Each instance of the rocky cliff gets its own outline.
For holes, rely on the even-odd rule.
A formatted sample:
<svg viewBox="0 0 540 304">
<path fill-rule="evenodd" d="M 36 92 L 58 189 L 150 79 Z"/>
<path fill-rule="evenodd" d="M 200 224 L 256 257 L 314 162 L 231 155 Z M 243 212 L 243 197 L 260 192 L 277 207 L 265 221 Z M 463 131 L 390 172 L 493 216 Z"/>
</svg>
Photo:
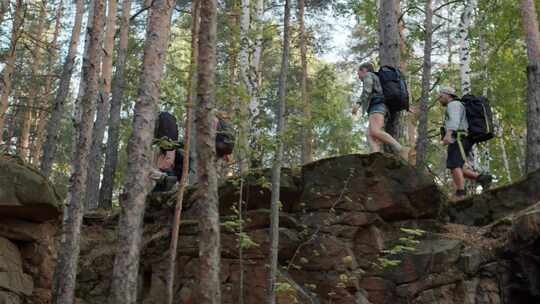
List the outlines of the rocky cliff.
<svg viewBox="0 0 540 304">
<path fill-rule="evenodd" d="M 53 188 L 45 178 L 35 169 L 25 164 L 19 159 L 0 155 L 0 304 L 43 304 L 50 303 L 51 297 L 52 278 L 55 264 L 56 244 L 55 240 L 58 223 L 59 209 L 59 199 Z"/>
<path fill-rule="evenodd" d="M 279 303 L 364 304 L 414 303 L 419 304 L 435 303 L 456 304 L 540 303 L 540 210 L 539 173 L 514 185 L 494 190 L 454 205 L 449 205 L 431 177 L 391 157 L 375 155 L 351 155 L 322 160 L 303 167 L 301 171 L 284 170 L 282 180 L 282 205 L 279 255 L 280 253 Z M 266 283 L 270 197 L 267 171 L 245 177 L 241 190 L 239 180 L 230 180 L 220 187 L 220 209 L 222 217 L 222 279 L 223 303 L 239 303 L 240 292 L 239 281 L 244 280 L 243 299 L 246 304 L 263 303 Z M 144 247 L 140 278 L 140 297 L 143 304 L 163 303 L 170 224 L 175 196 L 173 192 L 150 196 L 145 220 Z M 107 297 L 114 254 L 116 215 L 103 216 L 94 214 L 85 218 L 84 239 L 77 295 L 83 303 L 104 303 Z M 177 303 L 196 303 L 198 268 L 198 235 L 197 212 L 199 206 L 193 202 L 197 190 L 191 190 L 184 207 L 175 290 Z M 244 202 L 243 230 L 249 238 L 238 232 L 239 219 L 236 210 L 241 193 Z M 239 259 L 239 238 L 243 242 L 242 259 Z"/>
</svg>

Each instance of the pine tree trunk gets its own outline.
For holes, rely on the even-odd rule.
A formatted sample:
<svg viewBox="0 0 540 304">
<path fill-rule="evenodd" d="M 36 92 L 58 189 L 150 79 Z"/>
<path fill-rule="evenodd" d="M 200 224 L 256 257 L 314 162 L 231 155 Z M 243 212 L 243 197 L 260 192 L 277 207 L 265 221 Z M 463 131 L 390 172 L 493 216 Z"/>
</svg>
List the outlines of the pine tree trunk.
<svg viewBox="0 0 540 304">
<path fill-rule="evenodd" d="M 60 47 L 58 43 L 58 36 L 59 38 L 62 22 L 62 18 L 64 9 L 63 2 L 60 2 L 59 6 L 57 9 L 55 28 L 48 52 L 48 61 L 47 74 L 44 86 L 44 91 L 43 96 L 39 100 L 39 105 L 40 109 L 37 115 L 36 131 L 34 143 L 31 150 L 31 160 L 35 165 L 41 159 L 44 137 L 45 128 L 48 116 L 48 111 L 42 110 L 49 107 L 50 98 L 53 91 L 54 75 L 58 57 L 58 51 Z"/>
<path fill-rule="evenodd" d="M 19 137 L 17 141 L 17 155 L 23 159 L 29 161 L 30 153 L 30 136 L 32 123 L 37 112 L 35 108 L 38 104 L 36 101 L 40 95 L 40 90 L 42 86 L 39 73 L 40 73 L 43 56 L 43 48 L 37 42 L 30 52 L 32 53 L 32 57 L 30 69 L 31 71 L 31 81 L 29 87 L 25 105 L 22 109 L 22 117 Z M 43 31 L 45 26 L 45 22 L 47 14 L 45 0 L 44 2 L 38 3 L 39 11 L 37 18 L 32 25 L 31 32 L 39 41 L 43 40 Z"/>
<path fill-rule="evenodd" d="M 216 53 L 217 7 L 216 0 L 201 0 L 201 14 L 199 41 L 199 52 L 197 70 L 198 77 L 197 96 L 197 105 L 195 109 L 195 124 L 197 132 L 196 143 L 196 148 L 199 159 L 197 171 L 199 190 L 196 195 L 198 203 L 201 207 L 199 217 L 200 240 L 199 249 L 200 271 L 200 292 L 198 304 L 221 304 L 220 277 L 220 234 L 216 166 L 215 143 L 215 130 L 214 126 L 215 118 L 214 109 L 215 105 L 214 96 Z"/>
<path fill-rule="evenodd" d="M 183 162 L 183 169 L 177 196 L 177 200 L 173 224 L 170 248 L 169 252 L 170 256 L 169 265 L 167 273 L 167 304 L 173 304 L 174 294 L 174 285 L 176 269 L 178 242 L 182 208 L 185 189 L 187 185 L 189 176 L 190 159 L 186 153 Z M 186 108 L 187 117 L 185 125 L 184 142 L 184 151 L 189 151 L 191 146 L 191 128 L 193 125 L 193 104 L 192 102 L 193 82 L 195 71 L 195 67 L 197 56 L 197 39 L 199 23 L 199 0 L 192 0 L 192 26 L 191 57 L 189 69 L 188 81 L 187 85 Z"/>
<path fill-rule="evenodd" d="M 122 209 L 118 225 L 118 248 L 114 264 L 113 277 L 110 302 L 117 304 L 137 304 L 137 285 L 142 234 L 146 197 L 153 187 L 153 183 L 150 178 L 150 170 L 152 166 L 151 151 L 155 122 L 160 96 L 160 82 L 162 78 L 165 58 L 171 26 L 171 17 L 176 2 L 172 0 L 155 0 L 150 8 L 142 68 L 142 75 L 134 111 L 133 131 L 128 144 L 128 164 L 124 191 L 120 200 Z"/>
<path fill-rule="evenodd" d="M 302 165 L 313 161 L 313 133 L 311 121 L 311 105 L 308 92 L 308 72 L 307 49 L 307 40 L 305 30 L 305 0 L 298 0 L 298 6 L 299 14 L 298 12 L 299 26 L 299 39 L 302 69 L 301 92 L 303 108 L 303 114 L 305 122 L 304 126 L 304 130 L 302 138 Z"/>
<path fill-rule="evenodd" d="M 429 142 L 428 135 L 428 110 L 431 82 L 431 72 L 432 64 L 431 60 L 432 50 L 433 26 L 433 15 L 432 0 L 426 0 L 425 9 L 424 34 L 425 35 L 424 54 L 422 78 L 422 89 L 419 114 L 418 137 L 416 147 L 416 166 L 423 169 L 426 165 L 428 146 Z"/>
<path fill-rule="evenodd" d="M 80 239 L 82 220 L 84 212 L 84 197 L 92 133 L 92 123 L 95 112 L 95 104 L 98 91 L 99 80 L 98 67 L 101 55 L 100 49 L 102 40 L 103 29 L 101 25 L 104 17 L 104 5 L 103 0 L 95 0 L 91 31 L 89 35 L 87 57 L 83 58 L 82 79 L 86 84 L 80 101 L 81 117 L 79 124 L 75 125 L 75 129 L 78 134 L 76 148 L 73 153 L 72 172 L 67 200 L 68 204 L 64 212 L 63 232 L 55 274 L 53 290 L 53 303 L 58 304 L 73 304 L 80 247 Z"/>
<path fill-rule="evenodd" d="M 381 0 L 379 19 L 379 48 L 380 62 L 381 66 L 385 66 L 400 67 L 400 51 L 399 30 L 397 13 L 399 10 L 399 0 Z M 400 124 L 401 116 L 400 112 L 391 113 L 384 129 L 398 141 L 401 136 L 401 128 Z"/>
<path fill-rule="evenodd" d="M 528 100 L 527 123 L 527 146 L 526 169 L 528 174 L 540 169 L 540 128 L 538 127 L 540 124 L 540 35 L 537 12 L 533 0 L 521 0 L 521 12 L 523 21 L 523 25 L 526 36 L 528 56 L 528 65 L 527 69 L 528 81 L 528 92 L 527 96 Z"/>
<path fill-rule="evenodd" d="M 471 62 L 470 45 L 469 32 L 473 15 L 474 9 L 474 5 L 473 0 L 466 0 L 464 9 L 459 26 L 459 31 L 458 35 L 459 41 L 460 73 L 461 87 L 461 95 L 463 95 L 471 93 Z"/>
<path fill-rule="evenodd" d="M 87 209 L 96 209 L 99 205 L 99 187 L 101 172 L 103 161 L 103 142 L 106 126 L 107 128 L 107 115 L 110 111 L 110 95 L 111 91 L 112 71 L 114 43 L 114 39 L 116 30 L 116 10 L 117 5 L 116 0 L 108 0 L 108 4 L 106 25 L 106 29 L 103 46 L 103 51 L 101 85 L 101 90 L 97 100 L 97 113 L 93 131 L 92 146 L 90 153 L 90 161 L 93 165 L 89 167 L 85 201 Z"/>
<path fill-rule="evenodd" d="M 278 270 L 279 227 L 280 184 L 281 180 L 281 170 L 284 146 L 283 143 L 284 130 L 285 126 L 284 122 L 284 118 L 286 106 L 287 84 L 289 66 L 290 30 L 290 4 L 289 0 L 285 0 L 284 15 L 283 40 L 283 46 L 281 67 L 279 79 L 278 96 L 278 102 L 276 112 L 277 121 L 276 140 L 277 140 L 272 170 L 271 216 L 269 269 L 268 276 L 268 285 L 267 287 L 268 293 L 267 304 L 276 304 L 276 286 Z"/>
<path fill-rule="evenodd" d="M 130 20 L 131 0 L 122 0 L 122 14 L 120 28 L 119 44 L 117 53 L 116 68 L 114 78 L 114 85 L 112 89 L 112 94 L 108 125 L 109 124 L 107 141 L 105 162 L 103 170 L 103 178 L 100 190 L 99 199 L 99 207 L 107 210 L 112 208 L 112 201 L 115 175 L 118 159 L 119 134 L 120 130 L 120 114 L 124 98 L 125 82 L 126 65 L 128 54 L 127 49 L 128 47 Z"/>
<path fill-rule="evenodd" d="M 250 63 L 249 65 L 250 33 L 250 23 L 251 13 L 250 0 L 241 0 L 240 35 L 240 50 L 239 63 L 242 93 L 238 99 L 239 127 L 238 149 L 240 174 L 245 174 L 249 169 L 249 158 L 248 160 L 250 121 L 249 104 L 253 91 L 249 75 Z"/>
<path fill-rule="evenodd" d="M 41 171 L 45 176 L 49 176 L 51 171 L 55 156 L 59 137 L 59 129 L 64 111 L 64 105 L 69 93 L 71 80 L 74 68 L 75 61 L 77 54 L 77 50 L 81 32 L 82 20 L 84 9 L 84 0 L 76 0 L 74 23 L 71 35 L 69 49 L 63 66 L 58 89 L 51 110 L 51 116 L 47 124 L 46 131 L 47 134 L 45 143 L 43 147 L 43 154 L 41 162 Z"/>
<path fill-rule="evenodd" d="M 6 54 L 5 66 L 2 72 L 2 81 L 0 81 L 0 142 L 2 141 L 4 126 L 9 99 L 12 89 L 12 76 L 15 66 L 17 52 L 16 51 L 20 36 L 23 29 L 23 25 L 24 21 L 23 16 L 25 8 L 22 0 L 16 0 L 14 11 L 14 19 L 11 33 L 10 46 Z"/>
</svg>

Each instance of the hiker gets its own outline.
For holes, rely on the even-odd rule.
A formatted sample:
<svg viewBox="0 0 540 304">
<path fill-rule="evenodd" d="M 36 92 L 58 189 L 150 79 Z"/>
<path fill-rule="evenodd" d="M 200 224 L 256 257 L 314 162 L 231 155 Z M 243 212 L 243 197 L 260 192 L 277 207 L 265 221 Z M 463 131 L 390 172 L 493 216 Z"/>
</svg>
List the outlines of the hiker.
<svg viewBox="0 0 540 304">
<path fill-rule="evenodd" d="M 374 71 L 374 66 L 370 63 L 362 63 L 358 70 L 358 77 L 363 83 L 363 90 L 359 101 L 353 107 L 352 114 L 356 116 L 361 106 L 364 113 L 367 113 L 369 122 L 367 138 L 371 153 L 381 152 L 381 144 L 387 144 L 404 159 L 408 160 L 410 149 L 401 145 L 400 143 L 384 130 L 385 124 L 385 118 L 390 114 L 388 108 L 380 79 L 378 75 Z M 390 67 L 383 67 L 388 69 Z"/>
<path fill-rule="evenodd" d="M 158 192 L 168 191 L 181 179 L 183 170 L 183 162 L 185 154 L 183 143 L 179 141 L 177 120 L 173 115 L 167 112 L 160 112 L 156 124 L 154 144 L 159 148 L 155 161 L 155 165 L 157 169 L 152 172 L 151 176 L 156 182 L 156 186 L 153 191 Z M 215 140 L 216 150 L 217 169 L 221 169 L 228 161 L 234 149 L 235 139 L 234 131 L 225 114 L 219 113 L 216 117 L 214 124 L 216 131 L 216 136 Z M 192 171 L 191 165 L 189 170 Z"/>
<path fill-rule="evenodd" d="M 447 146 L 447 168 L 451 171 L 454 184 L 456 190 L 455 195 L 456 199 L 461 199 L 466 196 L 465 183 L 465 178 L 472 180 L 481 185 L 483 189 L 488 189 L 492 181 L 492 175 L 479 173 L 467 167 L 467 160 L 471 152 L 475 142 L 469 135 L 469 124 L 465 105 L 458 98 L 454 89 L 447 87 L 440 89 L 438 99 L 441 105 L 446 108 L 445 115 L 444 126 L 442 130 L 442 143 Z"/>
</svg>

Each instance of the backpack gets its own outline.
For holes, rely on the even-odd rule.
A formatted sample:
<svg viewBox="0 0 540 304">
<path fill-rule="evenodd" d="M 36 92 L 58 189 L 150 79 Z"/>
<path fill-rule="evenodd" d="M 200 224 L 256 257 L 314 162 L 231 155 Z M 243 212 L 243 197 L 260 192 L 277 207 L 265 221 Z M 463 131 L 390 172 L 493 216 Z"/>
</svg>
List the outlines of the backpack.
<svg viewBox="0 0 540 304">
<path fill-rule="evenodd" d="M 494 132 L 493 115 L 489 100 L 483 96 L 476 96 L 469 94 L 462 97 L 461 101 L 465 107 L 469 128 L 468 132 L 469 134 L 469 138 L 475 143 L 480 143 L 492 139 L 494 136 Z"/>
<path fill-rule="evenodd" d="M 376 74 L 378 76 L 382 86 L 385 103 L 388 108 L 390 112 L 398 112 L 404 110 L 409 110 L 409 94 L 407 86 L 403 76 L 398 68 L 387 66 L 382 66 Z"/>
<path fill-rule="evenodd" d="M 228 155 L 232 154 L 234 149 L 235 143 L 235 132 L 231 124 L 218 116 L 218 120 L 216 130 L 216 153 L 219 158 Z"/>
<path fill-rule="evenodd" d="M 160 112 L 157 119 L 156 124 L 154 138 L 159 139 L 167 138 L 169 140 L 173 142 L 178 142 L 179 136 L 177 121 L 175 117 L 171 114 L 167 112 Z"/>
</svg>

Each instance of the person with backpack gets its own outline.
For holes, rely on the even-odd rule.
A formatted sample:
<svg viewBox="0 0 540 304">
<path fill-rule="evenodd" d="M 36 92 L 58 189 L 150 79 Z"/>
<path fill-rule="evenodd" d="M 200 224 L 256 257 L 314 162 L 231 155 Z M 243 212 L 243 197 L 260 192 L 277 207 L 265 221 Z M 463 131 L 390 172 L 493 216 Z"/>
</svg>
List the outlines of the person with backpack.
<svg viewBox="0 0 540 304">
<path fill-rule="evenodd" d="M 403 146 L 395 139 L 391 135 L 384 131 L 386 117 L 390 112 L 388 105 L 388 99 L 385 93 L 379 76 L 374 71 L 374 66 L 370 63 L 362 63 L 358 70 L 358 77 L 363 83 L 363 90 L 359 101 L 353 107 L 352 114 L 356 116 L 361 106 L 364 113 L 368 115 L 369 124 L 367 138 L 371 153 L 381 152 L 381 144 L 387 144 L 404 159 L 408 160 L 410 149 Z"/>
<path fill-rule="evenodd" d="M 455 189 L 455 195 L 456 199 L 461 199 L 466 196 L 465 183 L 465 178 L 472 180 L 481 185 L 483 189 L 488 189 L 492 182 L 492 176 L 488 174 L 479 173 L 467 167 L 467 160 L 475 143 L 474 138 L 469 132 L 470 129 L 466 106 L 458 98 L 453 88 L 446 87 L 440 89 L 438 99 L 441 105 L 446 108 L 445 113 L 444 126 L 442 130 L 442 143 L 447 146 L 447 168 L 451 171 Z"/>
</svg>

